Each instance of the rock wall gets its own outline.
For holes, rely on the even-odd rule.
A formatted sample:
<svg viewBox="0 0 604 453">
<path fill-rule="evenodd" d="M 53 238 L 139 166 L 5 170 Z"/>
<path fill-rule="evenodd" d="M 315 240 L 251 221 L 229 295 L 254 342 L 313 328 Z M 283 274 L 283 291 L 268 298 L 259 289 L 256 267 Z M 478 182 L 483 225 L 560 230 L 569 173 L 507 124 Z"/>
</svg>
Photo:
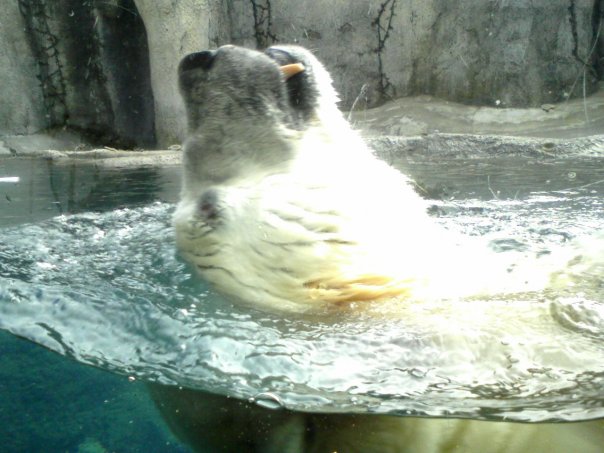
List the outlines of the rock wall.
<svg viewBox="0 0 604 453">
<path fill-rule="evenodd" d="M 526 107 L 558 102 L 593 92 L 604 73 L 603 0 L 394 0 L 62 0 L 17 0 L 23 13 L 19 14 L 14 0 L 0 0 L 6 18 L 0 28 L 0 71 L 5 81 L 2 90 L 5 100 L 0 108 L 0 133 L 26 133 L 49 126 L 67 126 L 87 132 L 100 141 L 121 146 L 166 146 L 179 142 L 186 128 L 175 72 L 179 59 L 188 52 L 230 43 L 262 48 L 276 42 L 298 43 L 314 50 L 332 72 L 345 108 L 373 106 L 393 98 L 424 94 L 469 104 L 508 107 Z"/>
<path fill-rule="evenodd" d="M 144 25 L 132 0 L 63 0 L 59 2 L 48 0 L 0 0 L 3 11 L 17 8 L 20 14 L 14 14 L 14 24 L 7 22 L 12 28 L 8 30 L 2 29 L 21 48 L 0 46 L 8 54 L 7 61 L 17 61 L 10 72 L 13 78 L 20 79 L 21 86 L 2 91 L 9 104 L 28 101 L 42 112 L 42 118 L 31 127 L 8 127 L 5 134 L 30 133 L 40 129 L 66 127 L 79 131 L 91 141 L 120 147 L 151 146 L 155 144 L 153 98 L 149 72 L 147 40 Z M 0 112 L 0 122 L 6 116 Z M 28 90 L 24 83 L 34 86 Z M 26 82 L 33 79 L 37 82 Z"/>
<path fill-rule="evenodd" d="M 594 48 L 595 29 L 599 26 L 600 0 L 461 0 L 453 2 L 444 0 L 358 0 L 354 2 L 343 0 L 232 0 L 232 40 L 237 43 L 261 46 L 275 42 L 296 42 L 316 50 L 333 74 L 345 105 L 351 105 L 361 94 L 360 100 L 371 105 L 393 98 L 419 94 L 430 94 L 449 100 L 473 104 L 523 107 L 561 101 L 571 96 L 582 95 L 582 74 L 587 64 L 586 89 L 588 93 L 595 89 L 597 78 L 593 68 L 596 55 Z"/>
<path fill-rule="evenodd" d="M 30 49 L 22 15 L 19 10 L 19 5 L 14 1 L 1 1 L 2 15 L 0 23 L 0 135 L 15 134 L 27 134 L 35 132 L 48 126 L 48 122 L 45 113 L 41 87 L 36 76 L 36 62 Z"/>
<path fill-rule="evenodd" d="M 409 75 L 407 91 L 412 93 L 421 92 L 473 104 L 526 107 L 561 101 L 582 94 L 576 79 L 582 76 L 585 65 L 589 65 L 586 77 L 587 94 L 594 90 L 597 82 L 589 53 L 593 47 L 592 16 L 595 2 L 588 0 L 536 0 L 529 2 L 522 0 L 496 1 L 462 0 L 463 7 L 458 9 L 453 2 L 440 2 L 443 6 L 428 28 L 432 32 L 421 40 L 421 45 L 415 48 L 414 69 Z M 392 48 L 386 52 L 386 61 L 391 62 Z M 421 54 L 431 56 L 423 59 Z"/>
<path fill-rule="evenodd" d="M 218 45 L 228 41 L 229 33 L 219 34 L 223 31 L 229 31 L 229 26 L 223 22 L 226 15 L 225 2 L 218 0 L 134 0 L 147 30 L 151 70 L 151 78 L 155 103 L 157 136 L 160 146 L 168 146 L 181 141 L 186 129 L 185 113 L 178 91 L 176 75 L 176 69 L 181 58 L 188 53 Z M 210 36 L 216 36 L 211 44 Z"/>
</svg>

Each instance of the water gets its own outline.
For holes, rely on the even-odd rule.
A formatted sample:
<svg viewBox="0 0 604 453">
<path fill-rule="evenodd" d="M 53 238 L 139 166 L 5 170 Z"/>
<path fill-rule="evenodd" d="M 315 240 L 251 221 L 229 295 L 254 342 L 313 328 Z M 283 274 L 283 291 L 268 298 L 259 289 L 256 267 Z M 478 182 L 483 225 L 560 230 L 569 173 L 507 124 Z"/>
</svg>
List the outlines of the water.
<svg viewBox="0 0 604 453">
<path fill-rule="evenodd" d="M 55 161 L 48 159 L 9 159 L 0 159 L 0 227 L 28 223 L 33 223 L 59 215 L 88 211 L 100 212 L 124 206 L 133 206 L 146 204 L 157 200 L 173 202 L 178 198 L 180 168 L 173 166 L 158 168 L 146 167 L 122 168 L 89 160 L 79 160 Z"/>
<path fill-rule="evenodd" d="M 56 452 L 101 453 L 105 451 L 136 453 L 188 453 L 188 449 L 179 444 L 169 433 L 149 398 L 144 384 L 136 381 L 132 382 L 113 374 L 68 360 L 34 344 L 17 338 L 5 332 L 0 332 L 0 356 L 2 360 L 0 367 L 0 435 L 3 453 Z"/>
<path fill-rule="evenodd" d="M 175 169 L 115 171 L 79 164 L 58 169 L 65 182 L 43 197 L 29 196 L 15 185 L 0 185 L 11 201 L 4 205 L 0 238 L 0 328 L 83 363 L 136 380 L 173 384 L 254 401 L 263 407 L 282 406 L 293 410 L 459 417 L 529 421 L 585 420 L 604 416 L 604 302 L 601 275 L 575 276 L 575 290 L 484 301 L 466 300 L 447 305 L 431 303 L 356 311 L 331 311 L 302 315 L 267 313 L 226 301 L 197 279 L 175 254 L 170 220 L 178 182 Z M 604 167 L 598 158 L 528 159 L 521 158 L 431 159 L 423 157 L 393 162 L 416 177 L 422 193 L 433 198 L 433 215 L 448 228 L 489 240 L 499 251 L 549 252 L 604 230 Z M 31 193 L 49 177 L 37 161 L 14 161 L 5 173 L 9 176 L 40 173 L 26 185 Z M 75 191 L 73 174 L 88 184 Z"/>
<path fill-rule="evenodd" d="M 87 453 L 109 451 L 125 453 L 185 453 L 190 451 L 171 435 L 149 397 L 145 383 L 66 359 L 34 343 L 20 339 L 4 331 L 0 331 L 0 435 L 3 453 L 41 452 L 70 452 Z M 59 215 L 86 210 L 105 211 L 124 205 L 146 204 L 155 200 L 176 200 L 178 188 L 178 169 L 174 167 L 160 170 L 146 169 L 118 170 L 81 162 L 59 163 L 43 160 L 2 159 L 0 163 L 0 181 L 12 178 L 7 182 L 0 182 L 0 242 L 5 243 L 4 227 L 39 222 Z M 5 264 L 5 248 L 0 246 L 0 261 Z M 0 276 L 0 286 L 4 287 L 5 280 Z"/>
</svg>

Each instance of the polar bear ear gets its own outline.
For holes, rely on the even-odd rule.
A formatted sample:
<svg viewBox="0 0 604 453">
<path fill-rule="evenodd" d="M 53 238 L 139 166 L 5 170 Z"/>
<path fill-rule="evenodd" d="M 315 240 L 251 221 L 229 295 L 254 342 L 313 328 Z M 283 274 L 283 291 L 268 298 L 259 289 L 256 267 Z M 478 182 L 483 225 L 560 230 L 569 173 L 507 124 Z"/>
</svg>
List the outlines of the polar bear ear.
<svg viewBox="0 0 604 453">
<path fill-rule="evenodd" d="M 320 116 L 321 112 L 337 110 L 338 97 L 333 87 L 331 77 L 325 68 L 310 51 L 302 47 L 294 45 L 276 45 L 268 48 L 265 53 L 282 67 L 288 67 L 288 71 L 292 69 L 300 69 L 300 65 L 304 67 L 303 71 L 296 70 L 286 74 L 286 82 L 290 106 L 299 119 L 306 122 L 315 117 Z"/>
<path fill-rule="evenodd" d="M 265 53 L 271 58 L 277 62 L 281 68 L 287 68 L 286 79 L 286 83 L 289 101 L 290 106 L 295 113 L 305 121 L 308 121 L 313 115 L 319 105 L 319 97 L 320 93 L 314 75 L 314 67 L 304 56 L 301 48 L 293 48 L 289 46 L 274 46 L 267 49 Z M 304 69 L 303 71 L 295 70 L 300 68 L 301 65 Z"/>
<path fill-rule="evenodd" d="M 207 50 L 189 54 L 184 57 L 179 64 L 178 69 L 178 75 L 188 71 L 198 69 L 209 70 L 213 63 L 216 54 L 216 50 Z"/>
</svg>

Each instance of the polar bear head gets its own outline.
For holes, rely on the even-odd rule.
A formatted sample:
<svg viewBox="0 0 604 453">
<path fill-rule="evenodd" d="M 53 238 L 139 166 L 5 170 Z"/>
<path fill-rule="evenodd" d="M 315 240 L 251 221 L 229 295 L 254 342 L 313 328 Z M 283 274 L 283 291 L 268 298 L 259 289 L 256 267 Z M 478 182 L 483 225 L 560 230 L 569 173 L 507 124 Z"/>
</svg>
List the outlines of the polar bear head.
<svg viewBox="0 0 604 453">
<path fill-rule="evenodd" d="M 334 109 L 338 99 L 329 74 L 311 52 L 301 47 L 292 45 L 272 46 L 264 52 L 228 45 L 215 50 L 208 50 L 190 54 L 183 58 L 179 66 L 179 87 L 187 108 L 190 132 L 213 121 L 235 120 L 250 116 L 255 121 L 282 122 L 293 128 L 303 128 L 328 105 Z M 300 64 L 300 70 L 293 73 L 284 72 L 282 67 Z"/>
<path fill-rule="evenodd" d="M 290 159 L 296 135 L 310 127 L 319 126 L 327 129 L 330 123 L 344 121 L 336 106 L 337 97 L 329 74 L 318 60 L 306 49 L 296 46 L 272 46 L 264 52 L 228 45 L 219 48 L 190 54 L 183 58 L 178 69 L 180 90 L 186 107 L 189 131 L 185 147 L 185 186 L 188 172 L 190 180 L 212 184 L 220 183 L 249 171 L 273 166 Z M 297 69 L 287 71 L 282 68 L 293 67 Z"/>
</svg>

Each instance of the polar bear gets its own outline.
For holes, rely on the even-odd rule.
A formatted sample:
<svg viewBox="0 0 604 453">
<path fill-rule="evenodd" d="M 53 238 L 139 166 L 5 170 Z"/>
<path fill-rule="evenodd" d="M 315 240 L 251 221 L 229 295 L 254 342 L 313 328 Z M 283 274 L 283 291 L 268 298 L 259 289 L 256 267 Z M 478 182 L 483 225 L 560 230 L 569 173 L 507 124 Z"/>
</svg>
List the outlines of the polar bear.
<svg viewBox="0 0 604 453">
<path fill-rule="evenodd" d="M 337 98 L 327 71 L 308 50 L 295 46 L 276 45 L 263 52 L 229 45 L 185 56 L 178 69 L 180 88 L 187 110 L 189 132 L 184 151 L 182 194 L 173 218 L 179 251 L 205 279 L 228 296 L 272 310 L 306 311 L 315 307 L 370 301 L 452 297 L 542 288 L 550 280 L 547 266 L 522 267 L 441 230 L 427 214 L 426 205 L 406 176 L 377 159 L 336 108 Z M 159 409 L 175 432 L 199 451 L 308 452 L 489 452 L 599 452 L 604 442 L 604 427 L 601 421 L 572 424 L 520 424 L 477 421 L 343 414 L 310 414 L 265 409 L 248 402 L 176 387 L 152 385 L 151 390 Z"/>
<path fill-rule="evenodd" d="M 483 453 L 487 452 L 510 453 L 600 453 L 604 444 L 604 420 L 598 420 L 576 423 L 523 423 L 437 418 L 426 418 L 363 414 L 329 414 L 307 413 L 268 409 L 249 402 L 177 387 L 152 385 L 151 392 L 161 413 L 177 436 L 199 452 L 300 453 Z"/>
<path fill-rule="evenodd" d="M 274 46 L 263 52 L 226 45 L 217 50 L 195 53 L 183 58 L 179 68 L 180 89 L 187 109 L 189 135 L 184 145 L 183 188 L 174 218 L 177 243 L 181 253 L 208 282 L 227 295 L 263 307 L 301 311 L 323 304 L 333 304 L 401 298 L 452 297 L 506 289 L 512 280 L 507 263 L 487 264 L 493 256 L 470 244 L 459 245 L 459 239 L 437 227 L 427 214 L 426 202 L 415 192 L 409 179 L 374 155 L 337 109 L 337 97 L 327 70 L 308 50 L 294 46 Z M 530 290 L 524 279 L 514 290 Z M 546 275 L 530 281 L 542 286 Z"/>
</svg>

